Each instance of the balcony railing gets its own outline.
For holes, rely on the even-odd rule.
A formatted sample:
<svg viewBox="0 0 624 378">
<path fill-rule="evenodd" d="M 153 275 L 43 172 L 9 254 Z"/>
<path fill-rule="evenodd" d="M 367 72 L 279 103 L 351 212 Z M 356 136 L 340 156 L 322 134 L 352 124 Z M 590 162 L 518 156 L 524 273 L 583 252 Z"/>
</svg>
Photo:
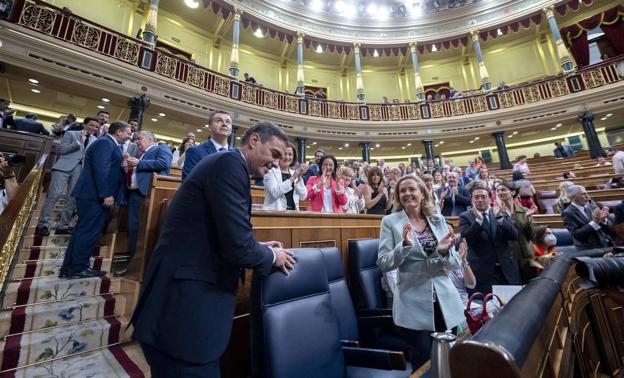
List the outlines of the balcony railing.
<svg viewBox="0 0 624 378">
<path fill-rule="evenodd" d="M 555 98 L 621 81 L 623 77 L 618 73 L 618 65 L 623 61 L 621 57 L 585 68 L 572 75 L 554 77 L 514 87 L 507 90 L 448 100 L 394 104 L 366 104 L 323 100 L 303 97 L 285 93 L 235 80 L 228 76 L 210 70 L 158 49 L 152 49 L 143 41 L 129 37 L 38 0 L 26 0 L 17 18 L 17 24 L 97 53 L 102 54 L 213 94 L 231 98 L 245 103 L 289 113 L 329 119 L 356 121 L 404 121 L 456 117 L 505 109 Z"/>
</svg>

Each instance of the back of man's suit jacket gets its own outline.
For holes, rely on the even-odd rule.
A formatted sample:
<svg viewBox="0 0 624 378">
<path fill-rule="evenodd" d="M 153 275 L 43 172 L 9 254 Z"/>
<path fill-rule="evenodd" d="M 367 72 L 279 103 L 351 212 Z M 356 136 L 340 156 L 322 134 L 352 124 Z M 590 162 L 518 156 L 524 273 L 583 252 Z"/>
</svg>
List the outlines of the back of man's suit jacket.
<svg viewBox="0 0 624 378">
<path fill-rule="evenodd" d="M 253 235 L 250 219 L 251 205 L 249 175 L 245 161 L 238 151 L 210 155 L 200 162 L 178 190 L 169 206 L 156 248 L 151 258 L 144 280 L 144 290 L 133 316 L 134 339 L 154 346 L 173 357 L 193 363 L 206 363 L 217 360 L 228 344 L 236 300 L 236 291 L 242 268 L 254 268 L 262 274 L 268 274 L 272 268 L 273 254 L 269 248 L 256 242 Z"/>
<path fill-rule="evenodd" d="M 142 195 L 147 195 L 153 174 L 155 173 L 159 175 L 169 175 L 172 157 L 171 149 L 166 145 L 156 145 L 148 150 L 141 158 L 136 168 L 136 179 L 138 188 Z"/>
<path fill-rule="evenodd" d="M 121 190 L 124 177 L 124 172 L 121 167 L 122 157 L 121 151 L 111 136 L 107 135 L 97 139 L 85 152 L 82 171 L 77 183 L 72 193 L 72 196 L 79 199 L 84 199 L 96 201 L 102 201 L 105 197 L 114 196 L 118 201 L 121 194 Z"/>
</svg>

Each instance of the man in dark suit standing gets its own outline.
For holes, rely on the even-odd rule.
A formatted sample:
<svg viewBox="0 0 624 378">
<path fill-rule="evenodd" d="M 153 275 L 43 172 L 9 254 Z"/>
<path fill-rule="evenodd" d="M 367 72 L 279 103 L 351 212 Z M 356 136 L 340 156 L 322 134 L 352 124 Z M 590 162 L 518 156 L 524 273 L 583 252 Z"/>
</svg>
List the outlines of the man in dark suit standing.
<svg viewBox="0 0 624 378">
<path fill-rule="evenodd" d="M 208 122 L 210 134 L 210 140 L 189 149 L 186 153 L 182 175 L 183 181 L 187 178 L 194 167 L 203 159 L 208 156 L 217 152 L 225 152 L 233 150 L 229 146 L 228 139 L 232 132 L 232 120 L 230 115 L 224 111 L 214 111 L 209 117 Z"/>
<path fill-rule="evenodd" d="M 14 124 L 13 114 L 15 113 L 15 109 L 9 108 L 10 104 L 10 101 L 4 98 L 0 98 L 0 128 L 12 128 Z"/>
<path fill-rule="evenodd" d="M 553 151 L 555 158 L 566 158 L 575 157 L 575 153 L 571 146 L 567 145 L 563 145 L 560 141 L 558 141 L 554 143 L 556 147 Z"/>
<path fill-rule="evenodd" d="M 307 171 L 303 174 L 302 178 L 306 184 L 310 177 L 314 176 L 318 176 L 319 170 L 319 164 L 322 157 L 326 155 L 326 153 L 323 149 L 319 149 L 315 151 L 315 157 L 314 159 L 315 163 L 310 165 Z M 305 157 L 306 156 L 302 157 L 302 160 L 305 164 Z"/>
<path fill-rule="evenodd" d="M 136 134 L 136 141 L 139 151 L 138 158 L 130 156 L 125 157 L 123 165 L 126 169 L 127 183 L 128 225 L 129 249 L 130 257 L 135 256 L 139 222 L 139 212 L 141 203 L 144 201 L 148 193 L 154 173 L 160 175 L 169 175 L 172 156 L 171 150 L 165 145 L 157 145 L 155 135 L 148 131 L 142 131 Z"/>
<path fill-rule="evenodd" d="M 272 167 L 278 167 L 278 161 L 284 152 L 288 138 L 277 126 L 264 121 L 249 128 L 242 139 L 240 148 L 232 152 L 213 154 L 202 161 L 185 180 L 170 203 L 158 242 L 147 269 L 143 286 L 143 292 L 133 315 L 134 338 L 140 342 L 154 377 L 176 377 L 180 376 L 219 377 L 218 360 L 228 343 L 236 304 L 236 294 L 238 283 L 244 268 L 251 268 L 266 276 L 274 266 L 286 273 L 295 266 L 292 252 L 282 249 L 279 242 L 258 243 L 254 238 L 250 219 L 251 213 L 250 176 L 263 177 Z"/>
<path fill-rule="evenodd" d="M 567 189 L 568 197 L 571 201 L 570 205 L 561 213 L 564 224 L 574 238 L 575 245 L 586 248 L 597 248 L 613 246 L 613 241 L 611 237 L 613 230 L 613 223 L 608 219 L 609 207 L 597 207 L 594 203 L 590 203 L 588 195 L 584 187 L 579 185 L 572 185 Z"/>
<path fill-rule="evenodd" d="M 508 241 L 518 239 L 518 232 L 511 220 L 508 208 L 504 210 L 497 206 L 491 209 L 491 194 L 489 189 L 478 184 L 473 186 L 471 192 L 473 208 L 461 214 L 459 218 L 461 236 L 466 239 L 468 246 L 468 262 L 474 272 L 477 283 L 472 292 L 491 293 L 493 285 L 517 285 L 521 283 L 519 269 L 508 245 Z"/>
<path fill-rule="evenodd" d="M 441 214 L 445 216 L 457 216 L 466 211 L 467 207 L 471 204 L 470 193 L 464 188 L 460 188 L 458 185 L 459 176 L 457 172 L 448 172 L 447 185 L 438 189 L 438 197 L 440 201 Z"/>
<path fill-rule="evenodd" d="M 35 134 L 46 135 L 50 136 L 50 132 L 45 128 L 43 124 L 37 121 L 37 115 L 30 113 L 25 115 L 25 118 L 21 119 L 14 120 L 13 128 L 16 130 Z"/>
<path fill-rule="evenodd" d="M 105 273 L 89 269 L 89 262 L 92 251 L 97 244 L 102 233 L 108 212 L 119 198 L 124 180 L 124 172 L 122 168 L 122 153 L 119 145 L 129 139 L 131 134 L 129 125 L 118 121 L 110 125 L 108 135 L 99 138 L 86 150 L 81 174 L 72 193 L 76 201 L 79 219 L 70 239 L 59 277 L 64 278 L 86 278 L 99 276 Z"/>
</svg>

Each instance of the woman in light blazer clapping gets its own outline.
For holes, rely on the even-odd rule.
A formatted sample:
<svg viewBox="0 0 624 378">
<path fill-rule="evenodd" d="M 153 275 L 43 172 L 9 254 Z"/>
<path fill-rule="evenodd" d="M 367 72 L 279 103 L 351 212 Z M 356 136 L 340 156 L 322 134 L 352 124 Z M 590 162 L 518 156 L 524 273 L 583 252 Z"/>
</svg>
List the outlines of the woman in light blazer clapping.
<svg viewBox="0 0 624 378">
<path fill-rule="evenodd" d="M 299 210 L 299 200 L 307 197 L 307 190 L 304 182 L 302 176 L 308 167 L 304 164 L 300 165 L 296 170 L 292 168 L 296 164 L 297 158 L 296 150 L 293 144 L 289 143 L 285 150 L 285 152 L 279 162 L 279 168 L 274 168 L 268 171 L 264 178 L 265 199 L 263 209 L 272 210 Z"/>
<path fill-rule="evenodd" d="M 458 237 L 449 229 L 443 216 L 436 214 L 429 190 L 421 179 L 413 176 L 405 176 L 400 179 L 395 188 L 393 213 L 384 217 L 382 221 L 377 264 L 383 272 L 398 270 L 398 276 L 393 305 L 393 322 L 400 327 L 409 351 L 412 367 L 415 371 L 430 358 L 431 348 L 431 332 L 449 330 L 463 322 L 464 318 L 462 302 L 456 289 L 448 276 L 447 271 L 458 269 L 462 261 L 454 248 Z"/>
</svg>

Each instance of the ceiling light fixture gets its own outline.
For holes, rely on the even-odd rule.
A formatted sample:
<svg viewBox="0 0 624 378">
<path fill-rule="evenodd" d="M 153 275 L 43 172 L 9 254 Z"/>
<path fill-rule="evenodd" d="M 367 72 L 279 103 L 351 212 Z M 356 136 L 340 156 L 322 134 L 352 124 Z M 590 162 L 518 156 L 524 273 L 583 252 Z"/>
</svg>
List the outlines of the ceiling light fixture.
<svg viewBox="0 0 624 378">
<path fill-rule="evenodd" d="M 518 131 L 514 131 L 513 134 L 514 135 L 518 134 Z"/>
<path fill-rule="evenodd" d="M 100 109 L 105 109 L 105 106 L 101 105 L 98 105 L 97 108 Z"/>
<path fill-rule="evenodd" d="M 407 148 L 405 147 L 404 145 L 402 148 L 403 150 Z"/>
<path fill-rule="evenodd" d="M 210 126 L 207 124 L 204 125 L 205 128 L 209 128 Z"/>
<path fill-rule="evenodd" d="M 606 121 L 607 119 L 607 117 L 603 117 L 602 119 L 601 117 L 601 121 Z"/>
<path fill-rule="evenodd" d="M 36 89 L 34 88 L 30 90 L 33 91 L 31 92 L 38 94 L 42 91 L 38 90 L 40 89 Z"/>
<path fill-rule="evenodd" d="M 468 143 L 472 143 L 470 144 L 474 143 L 474 140 L 472 140 Z M 511 136 L 510 135 L 510 137 L 511 137 Z"/>
<path fill-rule="evenodd" d="M 321 45 L 319 44 L 315 50 L 315 52 L 321 54 L 319 53 L 323 53 L 323 49 Z"/>
<path fill-rule="evenodd" d="M 561 127 L 562 125 L 563 124 L 559 123 L 554 127 Z"/>
<path fill-rule="evenodd" d="M 258 38 L 264 38 L 264 35 L 260 27 L 258 27 L 254 33 L 254 35 Z"/>
<path fill-rule="evenodd" d="M 473 139 L 478 140 L 480 139 L 480 137 L 476 137 Z"/>
<path fill-rule="evenodd" d="M 344 16 L 348 17 L 349 18 L 355 17 L 357 14 L 357 8 L 353 5 L 350 4 L 346 5 L 343 12 Z"/>
<path fill-rule="evenodd" d="M 379 57 L 379 54 L 377 49 L 375 49 L 373 53 L 373 57 L 375 58 Z"/>
<path fill-rule="evenodd" d="M 375 16 L 377 12 L 378 8 L 377 7 L 373 2 L 366 7 L 366 10 L 369 16 Z"/>
<path fill-rule="evenodd" d="M 307 145 L 309 146 L 306 146 L 306 148 L 310 148 L 312 146 Z M 238 139 L 238 138 L 237 137 L 237 139 Z"/>
<path fill-rule="evenodd" d="M 349 144 L 347 143 L 346 142 L 344 146 L 346 147 L 349 147 Z"/>
<path fill-rule="evenodd" d="M 432 47 L 432 52 L 437 52 L 438 50 L 435 44 L 433 44 Z"/>
<path fill-rule="evenodd" d="M 316 145 L 317 143 L 318 142 L 313 142 L 312 145 Z"/>
<path fill-rule="evenodd" d="M 387 19 L 390 13 L 387 7 L 381 6 L 383 7 L 378 8 L 377 14 L 380 19 Z"/>
<path fill-rule="evenodd" d="M 195 131 L 199 132 L 202 132 L 202 129 L 198 129 Z"/>
<path fill-rule="evenodd" d="M 240 140 L 242 138 L 240 137 L 236 137 L 237 140 Z"/>
<path fill-rule="evenodd" d="M 606 117 L 610 117 L 614 114 L 610 113 L 606 115 Z"/>
<path fill-rule="evenodd" d="M 27 80 L 32 84 L 39 84 L 39 81 L 35 79 L 31 78 Z"/>
<path fill-rule="evenodd" d="M 422 10 L 421 6 L 417 3 L 413 3 L 413 5 L 411 9 L 411 15 L 417 17 L 422 15 Z"/>
<path fill-rule="evenodd" d="M 156 122 L 159 120 L 155 118 L 152 118 L 151 121 Z"/>
<path fill-rule="evenodd" d="M 102 98 L 101 101 L 107 103 L 111 102 L 110 101 L 110 99 L 106 98 Z"/>
<path fill-rule="evenodd" d="M 310 4 L 312 9 L 316 11 L 320 11 L 322 9 L 323 5 L 322 1 L 318 0 L 313 0 L 311 4 Z"/>
<path fill-rule="evenodd" d="M 342 150 L 343 148 L 342 147 L 338 147 L 338 150 Z"/>
<path fill-rule="evenodd" d="M 499 27 L 497 30 L 497 34 L 498 36 L 502 36 L 503 34 L 501 29 Z"/>
<path fill-rule="evenodd" d="M 376 144 L 375 147 L 378 148 L 380 147 L 380 144 Z"/>
<path fill-rule="evenodd" d="M 161 117 L 165 117 L 167 115 L 164 113 L 159 113 L 160 118 Z"/>
<path fill-rule="evenodd" d="M 189 7 L 190 8 L 195 9 L 199 7 L 199 0 L 184 0 L 185 5 Z"/>
<path fill-rule="evenodd" d="M 407 143 L 406 147 L 407 146 L 411 146 L 413 144 L 411 143 Z"/>
<path fill-rule="evenodd" d="M 550 129 L 553 131 L 556 131 L 557 129 L 558 128 L 554 127 Z"/>
<path fill-rule="evenodd" d="M 445 142 L 444 141 L 440 141 L 439 144 L 444 144 Z"/>
</svg>

